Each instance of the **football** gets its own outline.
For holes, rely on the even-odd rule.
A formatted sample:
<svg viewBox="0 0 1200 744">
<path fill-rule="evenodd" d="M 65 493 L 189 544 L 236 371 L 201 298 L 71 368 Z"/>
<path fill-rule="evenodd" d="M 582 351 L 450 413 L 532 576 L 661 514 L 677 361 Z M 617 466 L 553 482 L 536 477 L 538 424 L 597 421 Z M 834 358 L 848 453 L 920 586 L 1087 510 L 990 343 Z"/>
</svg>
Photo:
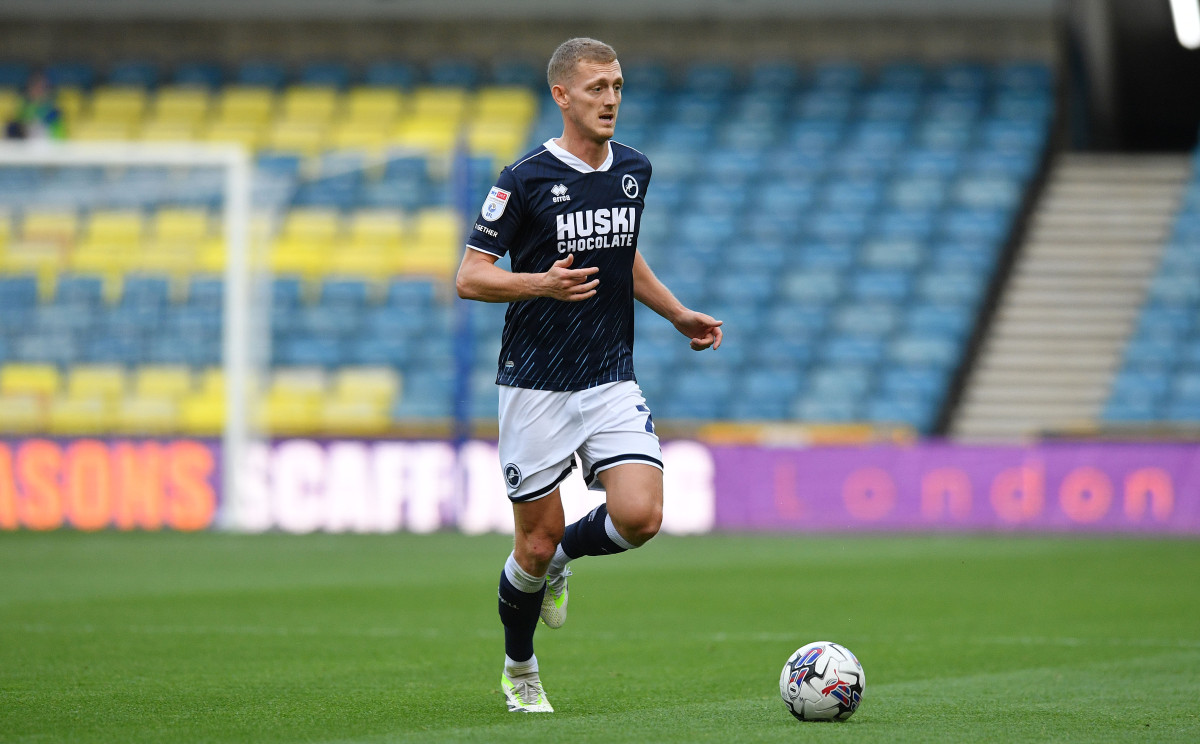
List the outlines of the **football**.
<svg viewBox="0 0 1200 744">
<path fill-rule="evenodd" d="M 861 702 L 865 684 L 865 677 L 863 667 L 853 653 L 843 646 L 832 642 L 820 641 L 807 644 L 793 653 L 783 668 L 780 679 L 780 692 L 789 711 L 800 721 L 829 720 L 846 720 L 856 711 Z"/>
</svg>

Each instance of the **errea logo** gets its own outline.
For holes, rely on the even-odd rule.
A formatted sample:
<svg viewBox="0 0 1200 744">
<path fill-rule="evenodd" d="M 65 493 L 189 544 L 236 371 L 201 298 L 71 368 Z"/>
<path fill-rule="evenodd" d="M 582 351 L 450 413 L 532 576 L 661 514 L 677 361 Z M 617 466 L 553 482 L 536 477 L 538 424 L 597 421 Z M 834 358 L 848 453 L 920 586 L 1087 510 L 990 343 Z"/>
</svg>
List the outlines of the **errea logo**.
<svg viewBox="0 0 1200 744">
<path fill-rule="evenodd" d="M 572 200 L 571 198 L 567 193 L 567 187 L 560 183 L 560 184 L 553 186 L 550 190 L 552 194 L 552 202 L 558 203 Z"/>
</svg>

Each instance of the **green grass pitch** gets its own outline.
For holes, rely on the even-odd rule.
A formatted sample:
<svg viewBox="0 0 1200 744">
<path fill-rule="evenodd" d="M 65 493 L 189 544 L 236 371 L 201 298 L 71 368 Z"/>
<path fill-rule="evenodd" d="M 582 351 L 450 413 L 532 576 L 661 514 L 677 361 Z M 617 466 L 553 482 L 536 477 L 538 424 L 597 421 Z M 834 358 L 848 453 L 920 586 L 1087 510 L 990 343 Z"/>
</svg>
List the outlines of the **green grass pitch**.
<svg viewBox="0 0 1200 744">
<path fill-rule="evenodd" d="M 539 629 L 536 648 L 555 715 L 522 716 L 506 713 L 498 686 L 503 643 L 496 607 L 496 582 L 510 542 L 504 537 L 167 534 L 0 533 L 0 742 L 617 742 L 1200 741 L 1200 545 L 1197 541 L 1050 537 L 662 536 L 638 552 L 575 562 L 569 623 L 561 630 Z M 778 674 L 791 651 L 811 640 L 834 640 L 849 646 L 864 663 L 868 682 L 862 707 L 848 723 L 801 723 L 792 720 L 778 697 Z"/>
</svg>

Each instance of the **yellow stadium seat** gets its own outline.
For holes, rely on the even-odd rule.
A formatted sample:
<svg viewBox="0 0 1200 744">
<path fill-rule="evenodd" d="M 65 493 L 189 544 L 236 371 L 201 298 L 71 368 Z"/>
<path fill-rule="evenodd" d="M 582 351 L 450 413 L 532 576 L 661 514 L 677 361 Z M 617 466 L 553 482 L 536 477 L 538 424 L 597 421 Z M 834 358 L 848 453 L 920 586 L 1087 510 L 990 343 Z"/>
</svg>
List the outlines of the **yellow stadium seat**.
<svg viewBox="0 0 1200 744">
<path fill-rule="evenodd" d="M 241 145 L 251 150 L 259 149 L 263 139 L 263 124 L 248 120 L 246 121 L 215 121 L 206 130 L 202 130 L 199 136 L 203 140 L 216 143 L 231 143 Z"/>
<path fill-rule="evenodd" d="M 154 119 L 161 122 L 197 123 L 207 115 L 210 104 L 210 93 L 203 88 L 191 86 L 168 86 L 160 89 L 155 97 L 152 109 Z"/>
<path fill-rule="evenodd" d="M 443 156 L 448 155 L 455 150 L 460 135 L 457 121 L 439 117 L 407 117 L 398 123 L 389 140 L 390 145 L 397 148 Z"/>
<path fill-rule="evenodd" d="M 331 275 L 351 277 L 361 277 L 368 280 L 386 278 L 394 273 L 400 244 L 398 241 L 387 242 L 368 240 L 354 240 L 333 252 L 327 268 Z"/>
<path fill-rule="evenodd" d="M 275 370 L 271 376 L 270 385 L 270 392 L 281 392 L 301 394 L 321 395 L 325 393 L 329 385 L 328 375 L 322 367 L 304 366 L 282 367 Z"/>
<path fill-rule="evenodd" d="M 301 238 L 283 238 L 275 243 L 270 253 L 269 268 L 273 273 L 283 275 L 297 275 L 313 280 L 328 272 L 331 255 L 334 251 L 329 241 L 317 239 L 310 240 Z"/>
<path fill-rule="evenodd" d="M 321 208 L 297 208 L 288 212 L 282 226 L 281 237 L 331 240 L 340 234 L 342 230 L 342 220 L 338 210 Z"/>
<path fill-rule="evenodd" d="M 327 138 L 327 144 L 330 148 L 341 149 L 380 150 L 386 146 L 390 140 L 391 127 L 389 122 L 364 122 L 360 120 L 345 120 L 331 129 Z"/>
<path fill-rule="evenodd" d="M 226 267 L 226 248 L 225 241 L 220 238 L 209 238 L 201 243 L 198 250 L 195 267 L 196 271 L 206 274 L 222 274 Z"/>
<path fill-rule="evenodd" d="M 178 277 L 186 276 L 195 270 L 199 261 L 199 241 L 187 241 L 151 239 L 143 242 L 130 258 L 128 265 L 130 271 L 165 274 Z"/>
<path fill-rule="evenodd" d="M 319 416 L 320 394 L 283 390 L 272 390 L 257 403 L 255 422 L 266 431 L 275 435 L 289 435 L 311 434 L 318 430 L 320 421 Z"/>
<path fill-rule="evenodd" d="M 411 113 L 417 117 L 430 116 L 455 120 L 461 120 L 467 108 L 469 97 L 468 93 L 464 88 L 447 86 L 423 86 L 417 88 L 411 95 Z"/>
<path fill-rule="evenodd" d="M 133 139 L 134 121 L 88 119 L 69 127 L 69 137 L 74 140 L 85 141 L 125 141 Z"/>
<path fill-rule="evenodd" d="M 354 212 L 349 218 L 348 225 L 348 232 L 351 239 L 356 240 L 365 239 L 380 240 L 399 240 L 404 232 L 405 224 L 402 216 L 393 210 L 381 210 L 365 209 Z"/>
<path fill-rule="evenodd" d="M 124 368 L 118 365 L 102 365 L 81 365 L 71 368 L 67 374 L 66 393 L 68 398 L 82 398 L 99 397 L 112 402 L 126 393 L 126 377 Z"/>
<path fill-rule="evenodd" d="M 110 211 L 98 210 L 90 213 L 84 233 L 85 240 L 101 242 L 133 242 L 141 239 L 144 229 L 144 220 L 140 212 L 130 210 Z"/>
<path fill-rule="evenodd" d="M 48 364 L 12 363 L 0 367 L 0 394 L 8 395 L 17 394 L 29 394 L 48 398 L 56 394 L 61 386 L 60 376 L 56 366 Z"/>
<path fill-rule="evenodd" d="M 416 242 L 404 246 L 397 257 L 397 272 L 408 275 L 427 276 L 442 279 L 450 278 L 457 269 L 461 253 L 456 245 L 437 242 Z"/>
<path fill-rule="evenodd" d="M 315 86 L 298 85 L 287 87 L 282 96 L 281 113 L 282 119 L 307 122 L 325 122 L 332 118 L 337 111 L 340 101 L 339 91 L 334 88 L 326 86 Z"/>
<path fill-rule="evenodd" d="M 79 119 L 85 106 L 87 96 L 81 89 L 74 87 L 64 87 L 57 89 L 55 97 L 56 105 L 62 113 L 62 115 L 68 126 Z"/>
<path fill-rule="evenodd" d="M 361 86 L 351 89 L 346 97 L 345 119 L 362 122 L 389 122 L 399 116 L 404 111 L 404 98 L 402 93 L 394 88 L 372 87 Z"/>
<path fill-rule="evenodd" d="M 175 208 L 161 208 L 155 212 L 151 220 L 153 235 L 159 239 L 198 241 L 209 236 L 212 230 L 212 220 L 207 210 L 201 209 Z"/>
<path fill-rule="evenodd" d="M 314 156 L 324 149 L 326 142 L 326 134 L 327 128 L 324 123 L 318 122 L 287 120 L 280 120 L 270 127 L 263 141 L 263 146 L 274 150 L 297 153 L 306 156 Z"/>
<path fill-rule="evenodd" d="M 374 401 L 357 399 L 330 399 L 318 402 L 318 428 L 322 434 L 333 436 L 367 436 L 380 435 L 387 432 L 391 424 L 388 406 Z"/>
<path fill-rule="evenodd" d="M 192 369 L 183 365 L 150 365 L 137 368 L 134 372 L 133 389 L 137 396 L 147 398 L 156 398 L 160 397 L 179 398 L 192 391 L 194 383 Z"/>
<path fill-rule="evenodd" d="M 22 100 L 22 95 L 18 90 L 7 87 L 0 87 L 0 119 L 6 122 L 13 119 Z"/>
<path fill-rule="evenodd" d="M 495 163 L 503 165 L 514 161 L 521 153 L 527 138 L 527 127 L 497 125 L 493 123 L 479 123 L 468 126 L 466 140 L 468 147 L 473 154 L 490 156 Z"/>
<path fill-rule="evenodd" d="M 212 367 L 204 370 L 201 374 L 199 382 L 199 394 L 223 397 L 225 393 L 225 387 L 224 370 L 220 367 Z"/>
<path fill-rule="evenodd" d="M 115 429 L 121 433 L 126 434 L 161 435 L 171 433 L 180 429 L 180 404 L 177 399 L 170 397 L 151 397 L 131 396 L 123 399 L 117 404 L 115 415 Z"/>
<path fill-rule="evenodd" d="M 109 433 L 114 429 L 113 407 L 102 397 L 95 396 L 83 398 L 59 397 L 52 400 L 49 405 L 48 428 L 50 433 L 58 435 L 91 435 Z"/>
<path fill-rule="evenodd" d="M 25 240 L 36 241 L 48 240 L 69 243 L 74 241 L 78 233 L 79 220 L 76 212 L 62 211 L 46 211 L 30 210 L 25 213 L 21 228 L 21 235 Z"/>
<path fill-rule="evenodd" d="M 454 209 L 444 208 L 431 208 L 418 211 L 413 226 L 415 239 L 419 241 L 447 241 L 457 244 L 461 237 L 460 233 L 462 228 L 461 221 Z"/>
<path fill-rule="evenodd" d="M 271 116 L 275 108 L 275 93 L 269 88 L 253 86 L 229 86 L 220 91 L 216 104 L 216 118 L 223 122 L 261 125 Z"/>
<path fill-rule="evenodd" d="M 385 366 L 364 366 L 360 367 L 344 367 L 337 370 L 334 374 L 332 389 L 334 399 L 346 401 L 358 400 L 390 405 L 399 395 L 401 387 L 401 380 L 395 369 Z"/>
<path fill-rule="evenodd" d="M 6 249 L 0 253 L 0 269 L 5 273 L 27 273 L 37 275 L 42 289 L 47 289 L 53 282 L 55 276 L 66 269 L 68 252 L 65 247 L 51 243 L 18 240 L 8 245 Z"/>
<path fill-rule="evenodd" d="M 147 107 L 147 95 L 145 89 L 140 87 L 102 86 L 95 89 L 89 102 L 88 111 L 90 118 L 97 120 L 133 122 L 143 117 Z"/>
<path fill-rule="evenodd" d="M 38 396 L 25 394 L 2 394 L 0 398 L 0 432 L 7 434 L 32 434 L 45 433 L 47 426 L 47 407 L 46 400 Z"/>
<path fill-rule="evenodd" d="M 199 122 L 193 122 L 155 119 L 146 123 L 139 132 L 139 138 L 144 141 L 151 142 L 189 142 L 197 139 L 200 130 Z"/>
<path fill-rule="evenodd" d="M 528 88 L 517 86 L 490 86 L 481 89 L 476 93 L 473 113 L 476 119 L 500 117 L 528 122 L 537 114 L 537 100 L 534 93 Z"/>
<path fill-rule="evenodd" d="M 186 396 L 179 405 L 179 427 L 185 433 L 197 436 L 213 436 L 218 434 L 222 431 L 225 420 L 225 404 L 223 396 L 208 394 L 204 392 Z"/>
<path fill-rule="evenodd" d="M 111 274 L 123 272 L 131 267 L 137 259 L 140 246 L 135 242 L 91 241 L 84 241 L 67 259 L 68 268 L 75 272 L 102 274 Z"/>
</svg>

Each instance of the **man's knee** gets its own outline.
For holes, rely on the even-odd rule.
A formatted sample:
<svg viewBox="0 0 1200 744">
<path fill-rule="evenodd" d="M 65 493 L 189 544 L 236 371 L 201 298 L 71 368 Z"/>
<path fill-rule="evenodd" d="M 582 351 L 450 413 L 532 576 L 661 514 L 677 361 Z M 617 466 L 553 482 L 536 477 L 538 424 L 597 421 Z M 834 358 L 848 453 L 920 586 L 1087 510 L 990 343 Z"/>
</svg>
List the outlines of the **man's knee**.
<svg viewBox="0 0 1200 744">
<path fill-rule="evenodd" d="M 614 525 L 624 538 L 633 545 L 640 546 L 646 543 L 656 535 L 661 527 L 662 517 L 662 507 L 661 502 L 650 502 L 629 514 L 625 514 L 619 523 L 614 518 Z"/>
<path fill-rule="evenodd" d="M 542 569 L 549 564 L 563 535 L 563 528 L 555 528 L 535 530 L 527 534 L 518 534 L 515 543 L 515 552 L 518 560 L 526 570 L 533 568 L 539 569 L 534 573 L 543 573 Z"/>
</svg>

